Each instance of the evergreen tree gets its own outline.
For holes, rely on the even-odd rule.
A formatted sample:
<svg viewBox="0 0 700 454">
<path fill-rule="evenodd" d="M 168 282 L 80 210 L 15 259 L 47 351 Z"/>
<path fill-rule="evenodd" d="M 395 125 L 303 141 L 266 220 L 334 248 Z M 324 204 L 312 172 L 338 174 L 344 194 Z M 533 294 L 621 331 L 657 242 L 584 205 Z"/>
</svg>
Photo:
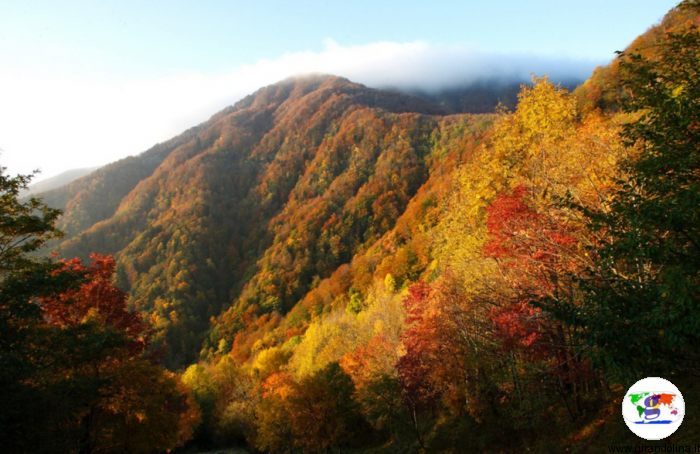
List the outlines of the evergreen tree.
<svg viewBox="0 0 700 454">
<path fill-rule="evenodd" d="M 622 107 L 633 119 L 624 128 L 622 135 L 630 154 L 620 171 L 631 176 L 619 182 L 619 188 L 606 209 L 592 210 L 582 209 L 591 227 L 604 239 L 597 249 L 598 263 L 580 281 L 586 293 L 586 303 L 581 307 L 557 308 L 558 314 L 582 328 L 585 339 L 594 350 L 599 361 L 618 377 L 629 378 L 676 371 L 688 371 L 699 375 L 697 346 L 700 341 L 700 189 L 700 36 L 697 24 L 688 23 L 667 32 L 656 44 L 657 50 L 650 57 L 634 53 L 620 55 L 621 78 L 629 95 Z M 700 1 L 684 1 L 679 7 L 700 10 Z"/>
</svg>

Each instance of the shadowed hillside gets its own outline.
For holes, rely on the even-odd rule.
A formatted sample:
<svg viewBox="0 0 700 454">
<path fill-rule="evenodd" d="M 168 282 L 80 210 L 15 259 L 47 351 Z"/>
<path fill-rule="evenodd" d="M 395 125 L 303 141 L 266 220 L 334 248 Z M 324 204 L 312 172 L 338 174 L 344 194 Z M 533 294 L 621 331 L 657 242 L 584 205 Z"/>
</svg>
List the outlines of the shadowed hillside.
<svg viewBox="0 0 700 454">
<path fill-rule="evenodd" d="M 394 228 L 395 223 L 424 182 L 429 178 L 442 108 L 416 97 L 372 89 L 332 76 L 313 76 L 287 80 L 260 90 L 205 123 L 140 155 L 121 160 L 73 183 L 43 195 L 48 204 L 66 210 L 59 224 L 71 237 L 57 247 L 62 256 L 86 258 L 91 251 L 118 256 L 118 283 L 131 294 L 130 305 L 149 314 L 171 367 L 188 363 L 197 357 L 211 320 L 232 304 L 238 314 L 252 307 L 254 312 L 284 314 L 306 295 L 316 280 L 329 277 L 339 266 L 349 263 L 355 254 Z M 239 318 L 231 329 L 245 328 Z"/>
</svg>

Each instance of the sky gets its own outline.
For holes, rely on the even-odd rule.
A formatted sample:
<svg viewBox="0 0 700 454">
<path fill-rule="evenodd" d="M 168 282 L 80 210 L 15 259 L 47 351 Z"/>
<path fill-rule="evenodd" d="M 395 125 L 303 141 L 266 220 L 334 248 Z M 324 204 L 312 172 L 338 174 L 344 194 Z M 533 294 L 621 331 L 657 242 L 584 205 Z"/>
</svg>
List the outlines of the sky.
<svg viewBox="0 0 700 454">
<path fill-rule="evenodd" d="M 41 169 L 36 182 L 70 169 L 102 165 L 141 152 L 184 131 L 259 88 L 293 75 L 314 72 L 335 74 L 369 86 L 435 90 L 493 77 L 527 78 L 530 73 L 549 74 L 554 80 L 574 77 L 585 80 L 595 67 L 612 61 L 614 54 L 663 17 L 679 0 L 582 0 L 418 1 L 409 0 L 181 1 L 68 1 L 0 0 L 0 163 L 11 175 Z"/>
</svg>

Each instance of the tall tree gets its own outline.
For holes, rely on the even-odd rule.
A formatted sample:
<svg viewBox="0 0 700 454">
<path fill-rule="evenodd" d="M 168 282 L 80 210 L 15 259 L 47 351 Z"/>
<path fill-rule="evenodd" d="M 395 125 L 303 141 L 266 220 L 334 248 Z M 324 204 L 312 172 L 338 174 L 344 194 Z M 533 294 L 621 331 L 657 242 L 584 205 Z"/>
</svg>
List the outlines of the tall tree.
<svg viewBox="0 0 700 454">
<path fill-rule="evenodd" d="M 306 452 L 336 452 L 334 448 L 341 450 L 343 445 L 347 445 L 357 441 L 355 437 L 363 427 L 361 418 L 355 399 L 355 388 L 351 378 L 342 369 L 336 361 L 329 364 L 315 374 L 306 376 L 296 382 L 289 374 L 280 373 L 270 376 L 263 385 L 265 390 L 258 414 L 258 448 L 283 451 L 287 449 L 300 448 Z"/>
<path fill-rule="evenodd" d="M 622 106 L 634 119 L 625 126 L 622 135 L 627 148 L 639 150 L 621 164 L 620 171 L 630 176 L 623 179 L 607 210 L 581 208 L 592 228 L 602 240 L 597 250 L 599 261 L 582 282 L 587 292 L 584 307 L 567 307 L 559 312 L 560 316 L 581 327 L 587 342 L 597 350 L 599 360 L 620 377 L 632 377 L 683 369 L 699 374 L 697 346 L 700 339 L 700 229 L 700 36 L 696 21 L 666 32 L 654 45 L 654 52 L 643 55 L 637 53 L 623 54 L 619 57 L 622 82 L 629 95 Z M 700 12 L 700 1 L 681 2 L 680 8 Z"/>
<path fill-rule="evenodd" d="M 39 327 L 37 338 L 45 347 L 40 350 L 41 370 L 28 382 L 52 396 L 54 410 L 50 412 L 55 431 L 47 438 L 67 452 L 75 451 L 81 454 L 105 452 L 149 452 L 168 449 L 180 445 L 192 435 L 192 425 L 199 420 L 199 408 L 187 390 L 171 375 L 155 364 L 145 353 L 152 331 L 138 313 L 129 312 L 126 303 L 127 295 L 111 283 L 115 268 L 115 258 L 92 254 L 93 264 L 86 267 L 77 259 L 62 263 L 62 270 L 81 275 L 84 281 L 76 288 L 38 299 L 45 321 Z"/>
<path fill-rule="evenodd" d="M 0 439 L 4 440 L 4 449 L 11 451 L 22 450 L 23 442 L 36 437 L 40 429 L 36 423 L 43 413 L 46 401 L 40 392 L 25 382 L 38 371 L 38 364 L 30 360 L 37 354 L 37 345 L 28 341 L 42 320 L 42 313 L 35 299 L 75 287 L 82 277 L 78 274 L 59 272 L 60 265 L 50 260 L 32 255 L 50 240 L 60 238 L 62 234 L 54 225 L 60 214 L 58 210 L 51 209 L 34 197 L 25 202 L 19 202 L 19 192 L 30 183 L 32 176 L 19 175 L 12 177 L 6 174 L 4 166 L 0 171 L 0 409 Z"/>
</svg>

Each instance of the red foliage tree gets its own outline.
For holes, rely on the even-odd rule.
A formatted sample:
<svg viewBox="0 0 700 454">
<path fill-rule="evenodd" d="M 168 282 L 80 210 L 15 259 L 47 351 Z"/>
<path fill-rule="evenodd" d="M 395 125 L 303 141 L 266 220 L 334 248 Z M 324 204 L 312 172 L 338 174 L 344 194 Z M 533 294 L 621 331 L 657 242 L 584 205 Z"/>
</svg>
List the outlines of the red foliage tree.
<svg viewBox="0 0 700 454">
<path fill-rule="evenodd" d="M 527 203 L 534 200 L 526 187 L 519 186 L 510 194 L 500 194 L 488 210 L 487 225 L 490 238 L 483 247 L 485 255 L 496 260 L 507 288 L 503 293 L 496 296 L 492 302 L 494 306 L 488 312 L 488 317 L 493 324 L 493 336 L 500 341 L 502 350 L 518 353 L 525 361 L 540 362 L 553 379 L 554 387 L 562 396 L 572 419 L 581 413 L 579 391 L 581 381 L 591 376 L 589 364 L 582 360 L 575 347 L 570 329 L 560 322 L 550 318 L 547 313 L 535 306 L 539 302 L 565 299 L 569 301 L 576 297 L 576 286 L 571 276 L 582 268 L 580 246 L 573 232 L 557 218 L 557 211 L 551 212 L 545 207 L 534 208 Z M 565 395 L 574 395 L 576 410 L 569 408 Z"/>
<path fill-rule="evenodd" d="M 435 318 L 430 316 L 430 298 L 433 290 L 430 285 L 421 280 L 409 287 L 409 291 L 404 300 L 404 305 L 407 312 L 406 322 L 410 325 L 403 334 L 402 339 L 406 352 L 399 360 L 397 366 L 404 403 L 409 410 L 412 421 L 413 429 L 420 445 L 424 446 L 424 431 L 421 427 L 420 414 L 435 405 L 439 396 L 439 390 L 432 381 L 433 372 L 438 364 L 438 352 L 440 348 L 440 341 L 439 336 L 441 327 Z"/>
<path fill-rule="evenodd" d="M 406 322 L 409 326 L 401 338 L 407 353 L 400 358 L 397 366 L 400 378 L 400 382 L 404 392 L 404 399 L 410 408 L 422 409 L 432 404 L 437 396 L 437 392 L 430 382 L 431 372 L 435 365 L 431 360 L 434 356 L 436 328 L 433 324 L 427 322 L 428 301 L 432 288 L 422 280 L 409 287 L 409 292 L 404 301 L 405 308 L 407 312 Z"/>
<path fill-rule="evenodd" d="M 39 333 L 43 336 L 44 367 L 31 384 L 54 398 L 54 408 L 47 410 L 53 420 L 52 426 L 57 428 L 55 438 L 59 451 L 72 452 L 64 446 L 73 446 L 81 454 L 100 452 L 148 452 L 168 450 L 181 445 L 191 437 L 193 429 L 199 422 L 199 409 L 189 393 L 174 376 L 157 365 L 152 355 L 145 354 L 151 335 L 151 329 L 138 313 L 129 311 L 126 302 L 128 295 L 112 284 L 116 261 L 113 257 L 91 254 L 92 264 L 84 267 L 79 259 L 67 261 L 57 271 L 79 276 L 79 285 L 60 293 L 40 298 L 39 304 L 45 316 Z"/>
<path fill-rule="evenodd" d="M 487 225 L 490 238 L 483 247 L 485 255 L 496 260 L 507 284 L 511 288 L 510 297 L 497 298 L 495 306 L 489 312 L 489 317 L 494 324 L 496 337 L 502 341 L 505 348 L 523 348 L 536 359 L 546 356 L 545 347 L 547 332 L 553 328 L 546 320 L 546 315 L 530 303 L 546 298 L 561 298 L 563 294 L 571 291 L 571 282 L 567 276 L 568 271 L 573 271 L 576 240 L 562 223 L 535 210 L 526 203 L 528 189 L 520 185 L 510 194 L 500 194 L 488 210 Z"/>
<path fill-rule="evenodd" d="M 129 348 L 130 354 L 135 356 L 143 352 L 151 336 L 151 329 L 138 312 L 129 312 L 126 304 L 127 294 L 113 285 L 112 280 L 116 265 L 115 259 L 111 256 L 104 256 L 97 254 L 91 254 L 92 265 L 85 267 L 78 258 L 64 262 L 63 269 L 56 272 L 68 271 L 83 276 L 84 282 L 78 288 L 45 298 L 41 299 L 41 306 L 50 325 L 60 327 L 76 327 L 84 322 L 88 318 L 98 319 L 102 323 L 109 326 L 122 333 L 129 339 Z"/>
</svg>

